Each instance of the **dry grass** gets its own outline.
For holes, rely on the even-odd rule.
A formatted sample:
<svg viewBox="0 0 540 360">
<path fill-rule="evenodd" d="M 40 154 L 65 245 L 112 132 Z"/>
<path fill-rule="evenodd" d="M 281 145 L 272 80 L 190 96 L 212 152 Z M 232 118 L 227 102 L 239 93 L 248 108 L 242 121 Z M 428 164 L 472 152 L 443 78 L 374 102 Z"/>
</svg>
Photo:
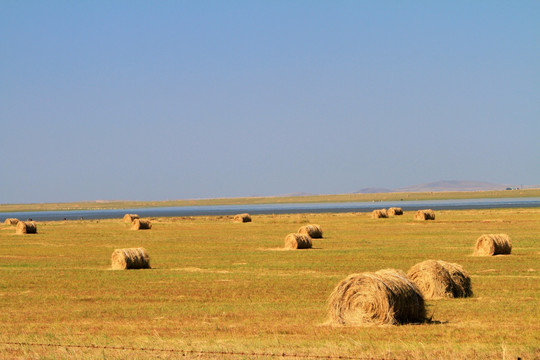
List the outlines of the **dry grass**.
<svg viewBox="0 0 540 360">
<path fill-rule="evenodd" d="M 135 219 L 139 219 L 139 215 L 135 214 L 125 214 L 123 218 L 123 220 L 126 224 L 127 223 L 131 224 Z"/>
<path fill-rule="evenodd" d="M 153 231 L 128 231 L 120 219 L 41 222 L 36 235 L 16 236 L 11 226 L 0 224 L 0 359 L 104 359 L 197 358 L 188 354 L 107 349 L 6 345 L 7 342 L 48 343 L 52 344 L 139 347 L 184 350 L 307 354 L 321 356 L 350 356 L 364 358 L 420 359 L 531 359 L 540 358 L 540 309 L 537 305 L 540 294 L 540 248 L 538 244 L 540 229 L 540 208 L 438 211 L 436 222 L 417 222 L 410 216 L 399 216 L 376 222 L 364 213 L 286 215 L 257 215 L 257 221 L 245 227 L 232 223 L 230 217 L 152 218 Z M 474 291 L 474 297 L 450 299 L 428 300 L 424 303 L 433 322 L 420 325 L 349 327 L 320 326 L 328 319 L 327 306 L 328 296 L 340 281 L 351 274 L 377 271 L 386 268 L 406 270 L 426 259 L 441 259 L 462 265 L 470 275 Z M 283 245 L 284 235 L 306 223 L 324 224 L 325 238 L 311 251 L 266 251 Z M 152 270 L 130 271 L 111 271 L 111 254 L 115 249 L 144 247 L 152 257 Z M 508 233 L 514 244 L 511 256 L 471 257 L 471 249 L 479 234 Z M 207 354 L 199 358 L 213 358 Z"/>
<path fill-rule="evenodd" d="M 446 297 L 450 298 L 469 297 L 473 295 L 471 281 L 469 274 L 465 271 L 461 265 L 440 260 L 427 260 L 413 266 L 408 272 L 407 275 L 418 287 L 421 291 L 425 299 L 437 299 Z"/>
<path fill-rule="evenodd" d="M 37 226 L 35 222 L 29 221 L 26 222 L 22 221 L 18 221 L 16 227 L 16 234 L 36 234 L 37 232 Z"/>
<path fill-rule="evenodd" d="M 241 213 L 243 214 L 238 214 L 234 216 L 233 221 L 239 223 L 251 222 L 252 220 L 251 216 L 247 213 Z"/>
<path fill-rule="evenodd" d="M 312 242 L 311 238 L 307 235 L 306 234 L 294 233 L 290 233 L 285 237 L 284 244 L 284 248 L 287 249 L 307 249 L 312 248 Z"/>
<path fill-rule="evenodd" d="M 147 230 L 152 229 L 152 224 L 150 220 L 146 219 L 141 219 L 138 218 L 134 219 L 131 226 L 131 230 Z"/>
<path fill-rule="evenodd" d="M 307 235 L 312 238 L 323 238 L 323 231 L 319 224 L 310 224 L 309 225 L 305 225 L 300 227 L 297 232 L 298 233 Z"/>
<path fill-rule="evenodd" d="M 113 253 L 111 257 L 112 269 L 115 270 L 140 269 L 150 269 L 150 258 L 145 248 L 138 248 L 116 249 Z"/>
<path fill-rule="evenodd" d="M 14 218 L 7 218 L 4 222 L 4 224 L 9 225 L 18 225 L 16 224 L 20 221 L 18 219 Z"/>
<path fill-rule="evenodd" d="M 478 238 L 476 244 L 475 248 L 474 255 L 479 256 L 507 255 L 511 253 L 512 247 L 512 243 L 509 236 L 506 234 L 484 234 Z"/>
<path fill-rule="evenodd" d="M 388 213 L 386 209 L 377 209 L 372 211 L 371 216 L 373 218 L 388 218 Z"/>
<path fill-rule="evenodd" d="M 415 215 L 414 219 L 417 220 L 435 220 L 435 214 L 433 210 L 429 209 L 425 209 L 423 210 L 418 210 Z"/>
<path fill-rule="evenodd" d="M 357 326 L 366 325 L 390 325 L 426 322 L 426 312 L 421 292 L 402 270 L 386 269 L 372 273 L 368 272 L 350 275 L 339 283 L 329 297 L 329 324 L 334 325 Z"/>
</svg>

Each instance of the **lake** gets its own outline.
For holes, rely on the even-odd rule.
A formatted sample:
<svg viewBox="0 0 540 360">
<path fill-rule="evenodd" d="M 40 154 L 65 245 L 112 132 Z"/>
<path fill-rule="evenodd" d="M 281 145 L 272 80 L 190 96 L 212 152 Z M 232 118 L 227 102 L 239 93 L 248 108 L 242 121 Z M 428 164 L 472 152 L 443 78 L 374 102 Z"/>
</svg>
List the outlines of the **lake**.
<svg viewBox="0 0 540 360">
<path fill-rule="evenodd" d="M 394 206 L 400 207 L 405 211 L 415 211 L 421 209 L 446 210 L 469 209 L 510 208 L 540 207 L 540 197 L 530 198 L 465 199 L 457 200 L 394 201 L 382 202 L 350 202 L 328 203 L 301 203 L 279 204 L 234 205 L 196 206 L 172 207 L 143 208 L 104 210 L 77 210 L 55 211 L 23 212 L 10 212 L 0 213 L 1 223 L 7 218 L 17 218 L 21 220 L 31 219 L 35 221 L 44 221 L 88 219 L 100 219 L 121 218 L 127 213 L 134 213 L 142 217 L 212 216 L 219 215 L 232 215 L 240 213 L 261 214 L 308 213 L 370 212 L 376 209 L 386 208 Z"/>
</svg>

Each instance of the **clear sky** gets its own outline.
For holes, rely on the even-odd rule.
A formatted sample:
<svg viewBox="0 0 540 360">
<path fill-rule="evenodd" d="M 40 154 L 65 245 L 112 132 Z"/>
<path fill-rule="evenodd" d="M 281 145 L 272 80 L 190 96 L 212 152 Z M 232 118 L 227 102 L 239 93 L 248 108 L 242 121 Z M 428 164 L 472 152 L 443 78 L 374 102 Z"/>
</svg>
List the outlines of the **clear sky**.
<svg viewBox="0 0 540 360">
<path fill-rule="evenodd" d="M 540 184 L 540 1 L 307 1 L 202 1 L 2 1 L 0 8 L 0 203 L 57 202 L 92 200 L 153 200 L 270 195 L 304 192 L 321 194 L 353 192 L 365 187 L 393 188 L 440 180 L 472 180 L 519 185 Z"/>
</svg>

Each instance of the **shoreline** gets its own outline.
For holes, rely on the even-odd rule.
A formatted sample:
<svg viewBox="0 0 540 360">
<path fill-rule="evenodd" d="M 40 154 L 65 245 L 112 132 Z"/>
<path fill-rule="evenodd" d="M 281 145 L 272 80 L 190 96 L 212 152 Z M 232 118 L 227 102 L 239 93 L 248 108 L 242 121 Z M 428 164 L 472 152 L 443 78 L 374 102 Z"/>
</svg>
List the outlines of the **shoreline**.
<svg viewBox="0 0 540 360">
<path fill-rule="evenodd" d="M 105 210 L 115 210 L 139 208 L 151 208 L 201 206 L 236 205 L 290 204 L 317 203 L 341 203 L 398 201 L 405 203 L 409 201 L 438 200 L 483 199 L 526 198 L 540 197 L 540 189 L 525 189 L 519 190 L 475 191 L 422 192 L 393 193 L 351 194 L 316 195 L 300 196 L 239 197 L 235 198 L 196 199 L 176 200 L 144 201 L 101 200 L 59 203 L 8 204 L 0 204 L 0 213 L 15 212 L 62 211 Z"/>
<path fill-rule="evenodd" d="M 214 205 L 163 207 L 149 207 L 114 209 L 92 209 L 88 210 L 76 209 L 69 210 L 0 212 L 0 218 L 25 218 L 40 221 L 122 218 L 126 213 L 135 213 L 143 217 L 151 217 L 218 216 L 235 215 L 241 213 L 248 213 L 252 215 L 273 214 L 290 214 L 368 212 L 381 208 L 392 207 L 399 207 L 406 211 L 415 211 L 428 208 L 435 210 L 457 210 L 507 208 L 540 208 L 540 197 L 523 197 L 519 198 L 479 198 L 441 200 L 391 201 L 346 202 L 292 203 Z"/>
</svg>

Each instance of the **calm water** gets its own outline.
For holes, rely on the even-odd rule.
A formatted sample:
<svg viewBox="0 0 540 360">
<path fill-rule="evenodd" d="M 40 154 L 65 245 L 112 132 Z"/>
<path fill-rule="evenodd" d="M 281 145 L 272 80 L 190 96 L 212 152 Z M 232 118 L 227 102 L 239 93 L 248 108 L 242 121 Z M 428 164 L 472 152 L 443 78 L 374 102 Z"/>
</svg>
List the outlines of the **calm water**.
<svg viewBox="0 0 540 360">
<path fill-rule="evenodd" d="M 0 213 L 0 221 L 3 222 L 7 218 L 17 218 L 21 220 L 31 219 L 38 221 L 89 219 L 121 218 L 127 213 L 135 213 L 142 217 L 164 217 L 210 215 L 232 215 L 246 212 L 252 214 L 314 213 L 338 212 L 370 212 L 375 209 L 386 208 L 393 206 L 401 207 L 405 211 L 414 211 L 420 209 L 430 208 L 434 210 L 469 209 L 510 208 L 540 207 L 540 197 L 534 198 L 481 199 L 453 200 L 402 201 L 376 202 L 326 203 L 278 204 L 246 205 L 193 206 L 179 207 L 144 208 L 109 210 L 46 211 L 36 212 L 22 212 Z"/>
</svg>

